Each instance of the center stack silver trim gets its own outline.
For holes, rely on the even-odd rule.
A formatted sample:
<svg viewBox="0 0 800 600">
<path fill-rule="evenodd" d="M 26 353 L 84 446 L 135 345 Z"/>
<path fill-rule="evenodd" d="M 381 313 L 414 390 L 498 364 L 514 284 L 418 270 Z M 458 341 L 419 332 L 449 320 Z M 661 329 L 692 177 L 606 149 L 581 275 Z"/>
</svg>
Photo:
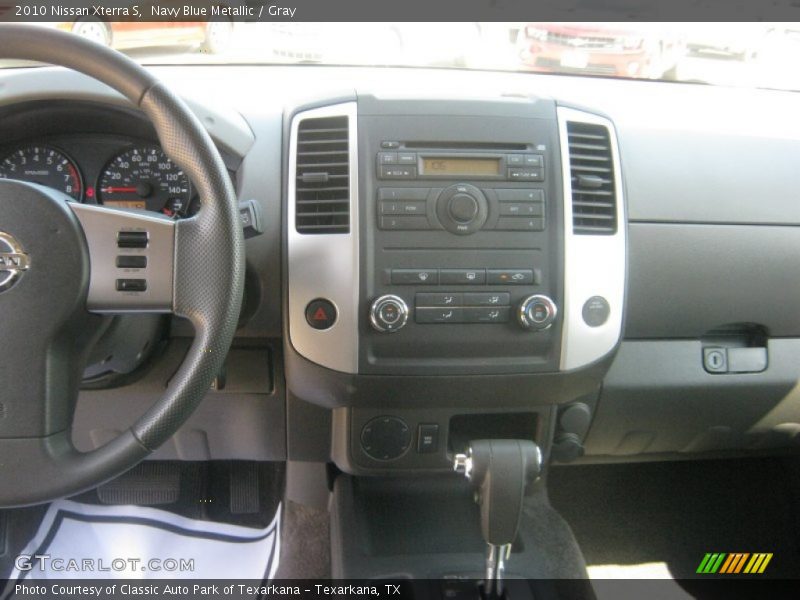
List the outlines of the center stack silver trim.
<svg viewBox="0 0 800 600">
<path fill-rule="evenodd" d="M 359 281 L 359 213 L 358 190 L 357 112 L 356 102 L 349 102 L 301 112 L 294 116 L 291 123 L 288 186 L 288 228 L 287 251 L 288 273 L 288 317 L 290 342 L 298 353 L 312 362 L 336 371 L 350 373 L 358 373 Z M 350 230 L 347 234 L 299 234 L 296 229 L 297 142 L 299 125 L 304 119 L 329 117 L 344 116 L 348 118 Z M 337 308 L 337 320 L 330 329 L 318 330 L 309 326 L 305 317 L 305 309 L 309 302 L 318 298 L 328 299 Z"/>
<path fill-rule="evenodd" d="M 621 336 L 627 270 L 626 241 L 627 228 L 619 151 L 615 129 L 611 121 L 597 115 L 565 107 L 557 107 L 561 152 L 563 174 L 565 238 L 564 243 L 564 292 L 563 331 L 560 370 L 565 371 L 586 366 L 604 357 L 614 349 Z M 608 130 L 614 169 L 617 219 L 617 232 L 612 235 L 573 234 L 572 188 L 567 123 L 578 122 L 601 125 Z M 585 301 L 595 296 L 604 297 L 610 306 L 610 314 L 605 323 L 598 327 L 591 327 L 583 319 L 582 312 Z"/>
</svg>

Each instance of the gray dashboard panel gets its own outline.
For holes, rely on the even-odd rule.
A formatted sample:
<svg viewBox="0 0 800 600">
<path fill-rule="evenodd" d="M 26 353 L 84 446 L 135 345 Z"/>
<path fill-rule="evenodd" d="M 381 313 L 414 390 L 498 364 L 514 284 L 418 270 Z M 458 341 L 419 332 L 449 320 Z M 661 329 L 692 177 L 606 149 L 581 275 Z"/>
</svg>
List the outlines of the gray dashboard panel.
<svg viewBox="0 0 800 600">
<path fill-rule="evenodd" d="M 61 68 L 51 67 L 43 67 L 34 69 L 5 72 L 0 80 L 0 106 L 4 106 L 38 100 L 75 100 L 96 102 L 127 107 L 132 106 L 122 95 L 100 82 L 76 72 Z M 214 105 L 206 99 L 199 101 L 188 95 L 184 99 L 217 144 L 240 157 L 245 156 L 253 144 L 255 138 L 248 124 L 242 116 L 229 106 Z M 202 94 L 202 90 L 196 90 L 196 95 Z"/>
<path fill-rule="evenodd" d="M 748 323 L 764 326 L 770 336 L 800 336 L 800 228 L 776 226 L 662 224 L 629 223 L 629 278 L 626 338 L 698 338 L 708 331 L 727 324 Z"/>
<path fill-rule="evenodd" d="M 741 134 L 735 132 L 713 133 L 684 129 L 666 131 L 636 128 L 620 131 L 620 143 L 623 153 L 629 204 L 629 219 L 633 221 L 800 225 L 800 195 L 796 183 L 800 145 L 800 139 L 782 139 Z"/>
</svg>

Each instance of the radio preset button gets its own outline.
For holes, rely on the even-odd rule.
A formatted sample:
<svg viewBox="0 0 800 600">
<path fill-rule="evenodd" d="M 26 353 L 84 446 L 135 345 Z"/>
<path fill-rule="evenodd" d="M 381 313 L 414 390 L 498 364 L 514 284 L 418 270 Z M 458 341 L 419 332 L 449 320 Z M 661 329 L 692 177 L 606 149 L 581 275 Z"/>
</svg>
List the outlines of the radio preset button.
<svg viewBox="0 0 800 600">
<path fill-rule="evenodd" d="M 486 269 L 441 269 L 439 272 L 440 283 L 443 285 L 449 284 L 462 285 L 482 285 L 486 283 Z"/>
<path fill-rule="evenodd" d="M 529 269 L 489 269 L 487 273 L 488 284 L 521 285 L 529 285 L 534 283 L 534 279 L 533 270 Z"/>
<path fill-rule="evenodd" d="M 525 218 L 521 217 L 502 217 L 498 219 L 495 229 L 499 230 L 514 231 L 540 231 L 544 230 L 544 219 L 540 217 Z"/>
<path fill-rule="evenodd" d="M 545 198 L 544 191 L 543 189 L 525 189 L 517 188 L 515 189 L 496 189 L 494 190 L 500 202 L 544 202 Z"/>
<path fill-rule="evenodd" d="M 381 203 L 381 214 L 388 215 L 425 215 L 427 208 L 425 201 L 385 201 Z"/>
<path fill-rule="evenodd" d="M 429 192 L 429 188 L 378 188 L 378 201 L 389 200 L 414 201 L 423 201 L 427 199 Z"/>
<path fill-rule="evenodd" d="M 415 299 L 415 303 L 417 307 L 440 307 L 461 306 L 463 303 L 464 295 L 461 293 L 451 293 L 445 292 L 443 293 L 417 293 Z"/>
<path fill-rule="evenodd" d="M 436 269 L 393 269 L 391 272 L 391 283 L 397 285 L 437 285 L 439 282 L 439 271 Z"/>
<path fill-rule="evenodd" d="M 380 228 L 384 230 L 425 230 L 430 229 L 430 225 L 426 216 L 382 216 L 380 219 Z"/>
<path fill-rule="evenodd" d="M 502 202 L 499 207 L 501 216 L 536 216 L 541 217 L 544 213 L 544 209 L 543 204 L 536 202 Z"/>
</svg>

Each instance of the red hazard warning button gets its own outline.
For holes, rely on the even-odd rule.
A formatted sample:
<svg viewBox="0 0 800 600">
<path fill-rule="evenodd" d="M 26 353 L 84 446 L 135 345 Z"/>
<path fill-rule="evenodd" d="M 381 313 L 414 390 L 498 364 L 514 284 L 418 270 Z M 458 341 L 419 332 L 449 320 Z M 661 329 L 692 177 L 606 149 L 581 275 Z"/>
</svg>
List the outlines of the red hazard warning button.
<svg viewBox="0 0 800 600">
<path fill-rule="evenodd" d="M 308 304 L 305 311 L 306 319 L 310 326 L 315 329 L 322 330 L 330 328 L 335 323 L 337 316 L 337 312 L 335 307 L 330 301 L 323 299 L 315 299 Z"/>
</svg>

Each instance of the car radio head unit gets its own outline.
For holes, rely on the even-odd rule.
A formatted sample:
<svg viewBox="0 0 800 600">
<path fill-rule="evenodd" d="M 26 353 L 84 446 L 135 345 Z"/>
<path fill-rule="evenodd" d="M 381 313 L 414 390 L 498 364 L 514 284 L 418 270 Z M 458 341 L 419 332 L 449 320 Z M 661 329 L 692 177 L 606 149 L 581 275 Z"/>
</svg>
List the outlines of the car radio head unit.
<svg viewBox="0 0 800 600">
<path fill-rule="evenodd" d="M 446 148 L 434 149 L 416 152 L 403 150 L 414 145 L 388 141 L 383 143 L 381 147 L 396 148 L 398 150 L 382 150 L 377 155 L 377 169 L 379 179 L 425 180 L 460 179 L 477 180 L 493 180 L 539 182 L 544 181 L 545 156 L 541 148 L 527 151 L 507 153 L 474 151 L 468 150 L 455 152 Z"/>
</svg>

